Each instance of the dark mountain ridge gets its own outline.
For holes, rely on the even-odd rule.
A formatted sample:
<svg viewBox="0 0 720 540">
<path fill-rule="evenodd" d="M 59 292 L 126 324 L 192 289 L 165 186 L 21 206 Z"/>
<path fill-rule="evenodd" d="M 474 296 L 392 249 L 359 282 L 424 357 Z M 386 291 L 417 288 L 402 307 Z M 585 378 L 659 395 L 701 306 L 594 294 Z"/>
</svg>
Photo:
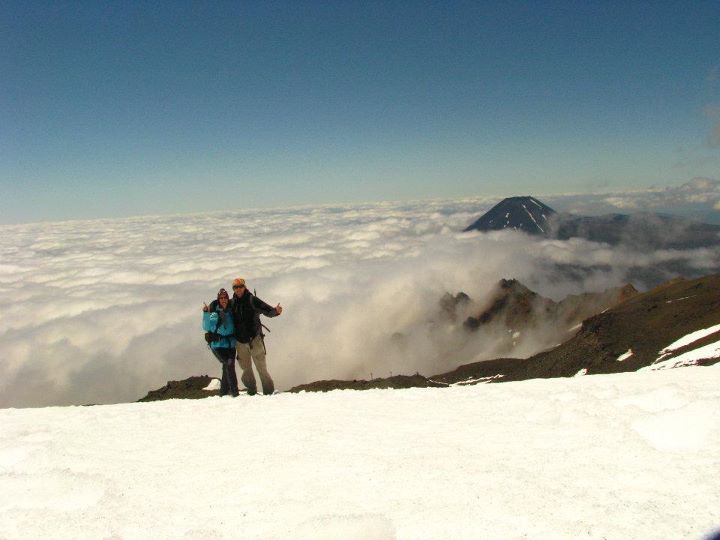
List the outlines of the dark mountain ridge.
<svg viewBox="0 0 720 540">
<path fill-rule="evenodd" d="M 599 292 L 590 292 L 577 295 L 570 295 L 558 302 L 534 292 L 515 279 L 501 279 L 490 291 L 487 296 L 477 301 L 462 292 L 454 296 L 447 293 L 440 301 L 441 311 L 452 324 L 461 325 L 466 331 L 466 341 L 473 333 L 478 333 L 477 338 L 487 344 L 492 343 L 491 347 L 486 346 L 486 352 L 493 356 L 528 355 L 566 340 L 571 332 L 576 331 L 581 321 L 639 293 L 631 284 Z M 446 347 L 447 356 L 452 357 L 454 352 L 452 348 Z M 457 338 L 460 345 L 464 339 L 462 335 Z"/>
<path fill-rule="evenodd" d="M 690 249 L 720 245 L 720 225 L 715 225 L 691 221 L 683 218 L 663 214 L 640 213 L 631 215 L 613 214 L 597 216 L 574 216 L 560 213 L 551 225 L 552 238 L 564 240 L 576 237 L 612 245 L 624 244 L 641 249 Z"/>
<path fill-rule="evenodd" d="M 588 374 L 632 371 L 652 365 L 664 356 L 661 351 L 673 342 L 693 332 L 713 327 L 720 323 L 720 273 L 693 280 L 674 280 L 630 299 L 605 312 L 585 320 L 576 336 L 552 350 L 535 355 L 528 364 L 525 377 L 530 378 L 574 375 L 580 370 L 586 369 Z M 713 333 L 671 353 L 663 358 L 667 360 L 720 339 L 720 332 Z M 716 363 L 720 358 L 705 358 L 703 364 Z M 630 352 L 632 353 L 622 360 L 617 360 Z"/>
<path fill-rule="evenodd" d="M 472 330 L 492 322 L 501 322 L 508 328 L 521 328 L 536 325 L 541 321 L 550 322 L 554 325 L 563 327 L 581 322 L 584 319 L 631 297 L 639 293 L 631 284 L 597 293 L 585 293 L 578 295 L 569 295 L 558 303 L 531 290 L 515 279 L 502 279 L 497 284 L 483 308 L 476 316 L 471 316 L 466 319 L 464 325 Z"/>
<path fill-rule="evenodd" d="M 535 236 L 564 240 L 578 238 L 614 245 L 622 244 L 639 249 L 690 249 L 720 245 L 720 225 L 703 223 L 665 214 L 641 213 L 628 215 L 619 213 L 597 216 L 581 216 L 557 212 L 532 196 L 506 198 L 496 205 L 466 228 L 465 231 L 493 231 L 507 229 L 519 230 Z"/>
</svg>

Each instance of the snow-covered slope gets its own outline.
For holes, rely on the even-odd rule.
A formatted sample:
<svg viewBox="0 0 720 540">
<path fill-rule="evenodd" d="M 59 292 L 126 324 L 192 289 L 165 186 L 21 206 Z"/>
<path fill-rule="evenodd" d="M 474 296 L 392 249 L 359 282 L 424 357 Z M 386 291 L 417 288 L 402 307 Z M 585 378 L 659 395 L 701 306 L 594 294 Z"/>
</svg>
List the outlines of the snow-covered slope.
<svg viewBox="0 0 720 540">
<path fill-rule="evenodd" d="M 609 538 L 702 538 L 720 527 L 720 445 L 720 365 L 669 370 L 440 389 L 379 390 L 169 401 L 87 407 L 0 410 L 0 538 L 190 538 L 390 538 Z"/>
</svg>

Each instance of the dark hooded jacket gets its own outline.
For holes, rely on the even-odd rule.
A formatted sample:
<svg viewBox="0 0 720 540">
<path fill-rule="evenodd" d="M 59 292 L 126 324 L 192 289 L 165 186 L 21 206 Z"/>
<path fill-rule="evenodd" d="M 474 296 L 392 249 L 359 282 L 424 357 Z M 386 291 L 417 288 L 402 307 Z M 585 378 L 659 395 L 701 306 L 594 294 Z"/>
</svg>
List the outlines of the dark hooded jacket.
<svg viewBox="0 0 720 540">
<path fill-rule="evenodd" d="M 242 343 L 248 343 L 258 335 L 262 335 L 262 328 L 260 320 L 260 314 L 264 315 L 268 317 L 274 317 L 278 315 L 277 310 L 252 294 L 246 290 L 242 297 L 238 297 L 234 294 L 230 303 L 230 309 L 233 317 L 236 339 Z"/>
</svg>

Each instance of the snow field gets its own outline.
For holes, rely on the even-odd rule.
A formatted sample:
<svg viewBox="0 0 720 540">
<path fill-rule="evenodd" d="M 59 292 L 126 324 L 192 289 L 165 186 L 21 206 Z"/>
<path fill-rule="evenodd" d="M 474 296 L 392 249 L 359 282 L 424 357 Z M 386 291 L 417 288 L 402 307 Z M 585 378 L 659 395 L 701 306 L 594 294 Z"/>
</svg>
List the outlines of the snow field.
<svg viewBox="0 0 720 540">
<path fill-rule="evenodd" d="M 0 410 L 0 537 L 13 538 L 595 538 L 701 538 L 720 527 L 720 446 L 720 365 L 671 370 L 446 388 L 291 394 L 82 407 Z"/>
</svg>

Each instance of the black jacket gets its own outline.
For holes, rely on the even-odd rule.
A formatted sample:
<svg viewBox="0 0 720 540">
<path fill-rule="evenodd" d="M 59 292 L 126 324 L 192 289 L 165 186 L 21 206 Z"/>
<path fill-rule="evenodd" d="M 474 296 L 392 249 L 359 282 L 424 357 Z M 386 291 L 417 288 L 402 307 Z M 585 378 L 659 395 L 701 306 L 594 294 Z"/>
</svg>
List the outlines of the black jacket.
<svg viewBox="0 0 720 540">
<path fill-rule="evenodd" d="M 233 296 L 230 302 L 230 309 L 232 313 L 235 327 L 235 336 L 238 341 L 242 343 L 249 343 L 252 339 L 258 335 L 262 335 L 262 328 L 260 320 L 260 314 L 264 315 L 268 317 L 274 317 L 278 315 L 276 309 L 272 307 L 246 290 L 242 297 Z"/>
</svg>

